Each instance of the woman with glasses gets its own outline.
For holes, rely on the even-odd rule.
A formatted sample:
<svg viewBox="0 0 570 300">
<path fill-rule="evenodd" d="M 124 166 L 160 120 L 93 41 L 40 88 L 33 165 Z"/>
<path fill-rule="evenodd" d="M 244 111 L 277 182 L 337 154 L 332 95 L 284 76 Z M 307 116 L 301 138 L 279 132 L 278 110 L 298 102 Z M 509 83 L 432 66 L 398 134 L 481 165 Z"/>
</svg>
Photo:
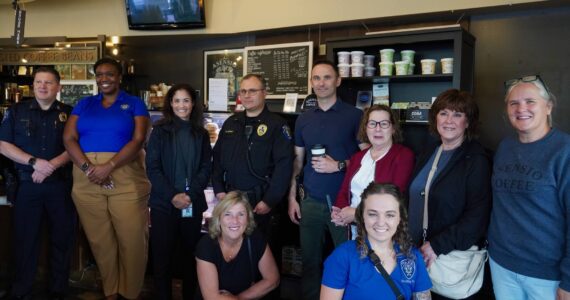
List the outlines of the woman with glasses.
<svg viewBox="0 0 570 300">
<path fill-rule="evenodd" d="M 365 188 L 372 182 L 392 183 L 399 187 L 401 191 L 406 191 L 414 164 L 414 155 L 411 150 L 398 143 L 402 140 L 402 136 L 397 118 L 391 109 L 384 105 L 374 105 L 367 110 L 362 119 L 359 130 L 359 141 L 369 143 L 370 147 L 354 154 L 351 158 L 346 173 L 331 214 L 332 222 L 340 226 L 346 226 L 354 222 L 356 208 L 361 201 L 360 196 Z M 356 237 L 356 226 L 351 225 L 352 239 Z"/>
<path fill-rule="evenodd" d="M 454 250 L 468 250 L 471 246 L 483 244 L 490 214 L 491 194 L 491 159 L 482 145 L 474 139 L 478 124 L 479 110 L 471 95 L 467 92 L 451 89 L 439 94 L 429 112 L 429 121 L 430 131 L 440 138 L 438 142 L 426 146 L 424 153 L 419 156 L 413 175 L 409 190 L 409 225 L 413 241 L 419 247 L 428 268 L 440 254 L 447 254 Z M 424 232 L 423 224 L 425 201 L 428 209 L 427 231 Z M 432 293 L 433 299 L 448 299 L 440 295 Z"/>
<path fill-rule="evenodd" d="M 539 76 L 530 76 L 507 81 L 505 101 L 507 117 L 517 136 L 507 137 L 501 142 L 496 152 L 493 170 L 493 209 L 489 231 L 489 250 L 494 292 L 497 299 L 570 299 L 570 222 L 569 218 L 570 204 L 570 135 L 552 127 L 552 114 L 555 104 L 555 99 Z"/>
</svg>

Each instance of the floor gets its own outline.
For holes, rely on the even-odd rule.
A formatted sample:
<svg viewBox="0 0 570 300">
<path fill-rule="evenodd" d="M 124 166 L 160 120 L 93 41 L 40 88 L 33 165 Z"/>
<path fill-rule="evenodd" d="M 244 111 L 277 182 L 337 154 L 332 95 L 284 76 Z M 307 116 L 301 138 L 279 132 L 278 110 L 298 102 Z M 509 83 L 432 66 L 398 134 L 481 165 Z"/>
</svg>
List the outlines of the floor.
<svg viewBox="0 0 570 300">
<path fill-rule="evenodd" d="M 101 286 L 98 277 L 98 273 L 94 267 L 89 267 L 80 272 L 76 272 L 70 275 L 70 286 L 68 295 L 66 299 L 71 300 L 92 300 L 105 299 L 101 290 Z M 265 297 L 269 299 L 287 300 L 300 299 L 300 280 L 295 277 L 290 277 L 284 276 L 281 280 L 279 296 Z M 32 294 L 32 299 L 39 300 L 49 299 L 45 282 L 39 281 L 34 286 Z M 152 288 L 152 281 L 149 277 L 145 283 L 141 296 L 144 300 L 153 299 Z M 181 283 L 177 280 L 173 280 L 173 300 L 181 300 Z"/>
</svg>

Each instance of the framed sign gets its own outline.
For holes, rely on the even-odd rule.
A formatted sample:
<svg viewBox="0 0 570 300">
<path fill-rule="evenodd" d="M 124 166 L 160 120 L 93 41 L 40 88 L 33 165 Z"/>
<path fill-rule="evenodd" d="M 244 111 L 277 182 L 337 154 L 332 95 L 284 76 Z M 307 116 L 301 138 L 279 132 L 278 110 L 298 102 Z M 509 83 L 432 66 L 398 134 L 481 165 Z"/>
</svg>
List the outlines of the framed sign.
<svg viewBox="0 0 570 300">
<path fill-rule="evenodd" d="M 261 75 L 266 79 L 267 86 L 268 99 L 285 99 L 285 95 L 289 93 L 297 93 L 300 98 L 305 98 L 310 93 L 310 79 L 309 77 L 312 65 L 313 51 L 313 42 L 302 42 L 298 43 L 293 43 L 259 46 L 246 47 L 244 54 L 244 74 L 254 73 Z"/>
<path fill-rule="evenodd" d="M 238 94 L 239 82 L 243 76 L 243 49 L 229 49 L 231 50 L 204 51 L 204 102 L 206 106 L 209 100 L 208 96 L 209 86 L 209 79 L 213 78 L 222 79 L 228 79 L 228 100 L 230 104 L 234 104 Z"/>
<path fill-rule="evenodd" d="M 60 80 L 61 87 L 61 91 L 57 95 L 57 99 L 62 102 L 71 106 L 75 106 L 79 100 L 87 96 L 96 95 L 98 91 L 96 81 L 94 80 Z"/>
</svg>

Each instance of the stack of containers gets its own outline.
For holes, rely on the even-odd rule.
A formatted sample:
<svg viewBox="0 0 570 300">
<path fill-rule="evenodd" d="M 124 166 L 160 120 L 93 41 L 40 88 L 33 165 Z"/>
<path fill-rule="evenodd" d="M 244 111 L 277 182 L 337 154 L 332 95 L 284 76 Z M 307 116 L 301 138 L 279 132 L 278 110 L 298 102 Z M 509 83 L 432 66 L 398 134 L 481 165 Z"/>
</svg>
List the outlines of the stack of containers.
<svg viewBox="0 0 570 300">
<path fill-rule="evenodd" d="M 340 77 L 350 77 L 350 57 L 351 53 L 346 51 L 341 51 L 337 53 L 338 57 L 338 68 Z"/>
<path fill-rule="evenodd" d="M 375 56 L 373 55 L 364 55 L 364 72 L 366 77 L 371 77 L 375 75 L 375 71 L 376 69 L 374 66 Z"/>
<path fill-rule="evenodd" d="M 363 62 L 364 52 L 362 51 L 352 51 L 350 52 L 351 58 L 351 66 L 350 64 L 351 70 L 351 76 L 354 77 L 361 77 L 363 76 L 364 66 Z"/>
<path fill-rule="evenodd" d="M 380 64 L 379 62 L 380 74 L 382 76 L 392 76 L 393 66 L 394 68 L 393 58 L 395 50 L 393 49 L 381 49 L 380 52 Z"/>
<path fill-rule="evenodd" d="M 413 50 L 402 50 L 401 53 L 401 60 L 403 61 L 407 61 L 408 63 L 406 74 L 407 75 L 413 75 L 414 70 L 415 66 L 414 61 L 415 51 Z"/>
</svg>

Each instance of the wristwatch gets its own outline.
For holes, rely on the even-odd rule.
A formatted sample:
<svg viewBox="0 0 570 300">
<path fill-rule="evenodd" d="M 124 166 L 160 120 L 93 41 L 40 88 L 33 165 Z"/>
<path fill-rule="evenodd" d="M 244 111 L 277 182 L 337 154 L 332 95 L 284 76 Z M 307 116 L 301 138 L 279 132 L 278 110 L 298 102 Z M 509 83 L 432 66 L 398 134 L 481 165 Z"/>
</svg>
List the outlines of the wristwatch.
<svg viewBox="0 0 570 300">
<path fill-rule="evenodd" d="M 346 170 L 346 162 L 343 160 L 342 160 L 338 162 L 338 168 L 340 172 L 341 170 L 341 172 Z"/>
<path fill-rule="evenodd" d="M 28 165 L 33 167 L 35 164 L 37 159 L 35 157 L 31 157 L 28 161 Z"/>
<path fill-rule="evenodd" d="M 89 168 L 90 166 L 88 162 L 84 162 L 80 167 L 80 168 L 82 172 L 86 172 Z"/>
</svg>

